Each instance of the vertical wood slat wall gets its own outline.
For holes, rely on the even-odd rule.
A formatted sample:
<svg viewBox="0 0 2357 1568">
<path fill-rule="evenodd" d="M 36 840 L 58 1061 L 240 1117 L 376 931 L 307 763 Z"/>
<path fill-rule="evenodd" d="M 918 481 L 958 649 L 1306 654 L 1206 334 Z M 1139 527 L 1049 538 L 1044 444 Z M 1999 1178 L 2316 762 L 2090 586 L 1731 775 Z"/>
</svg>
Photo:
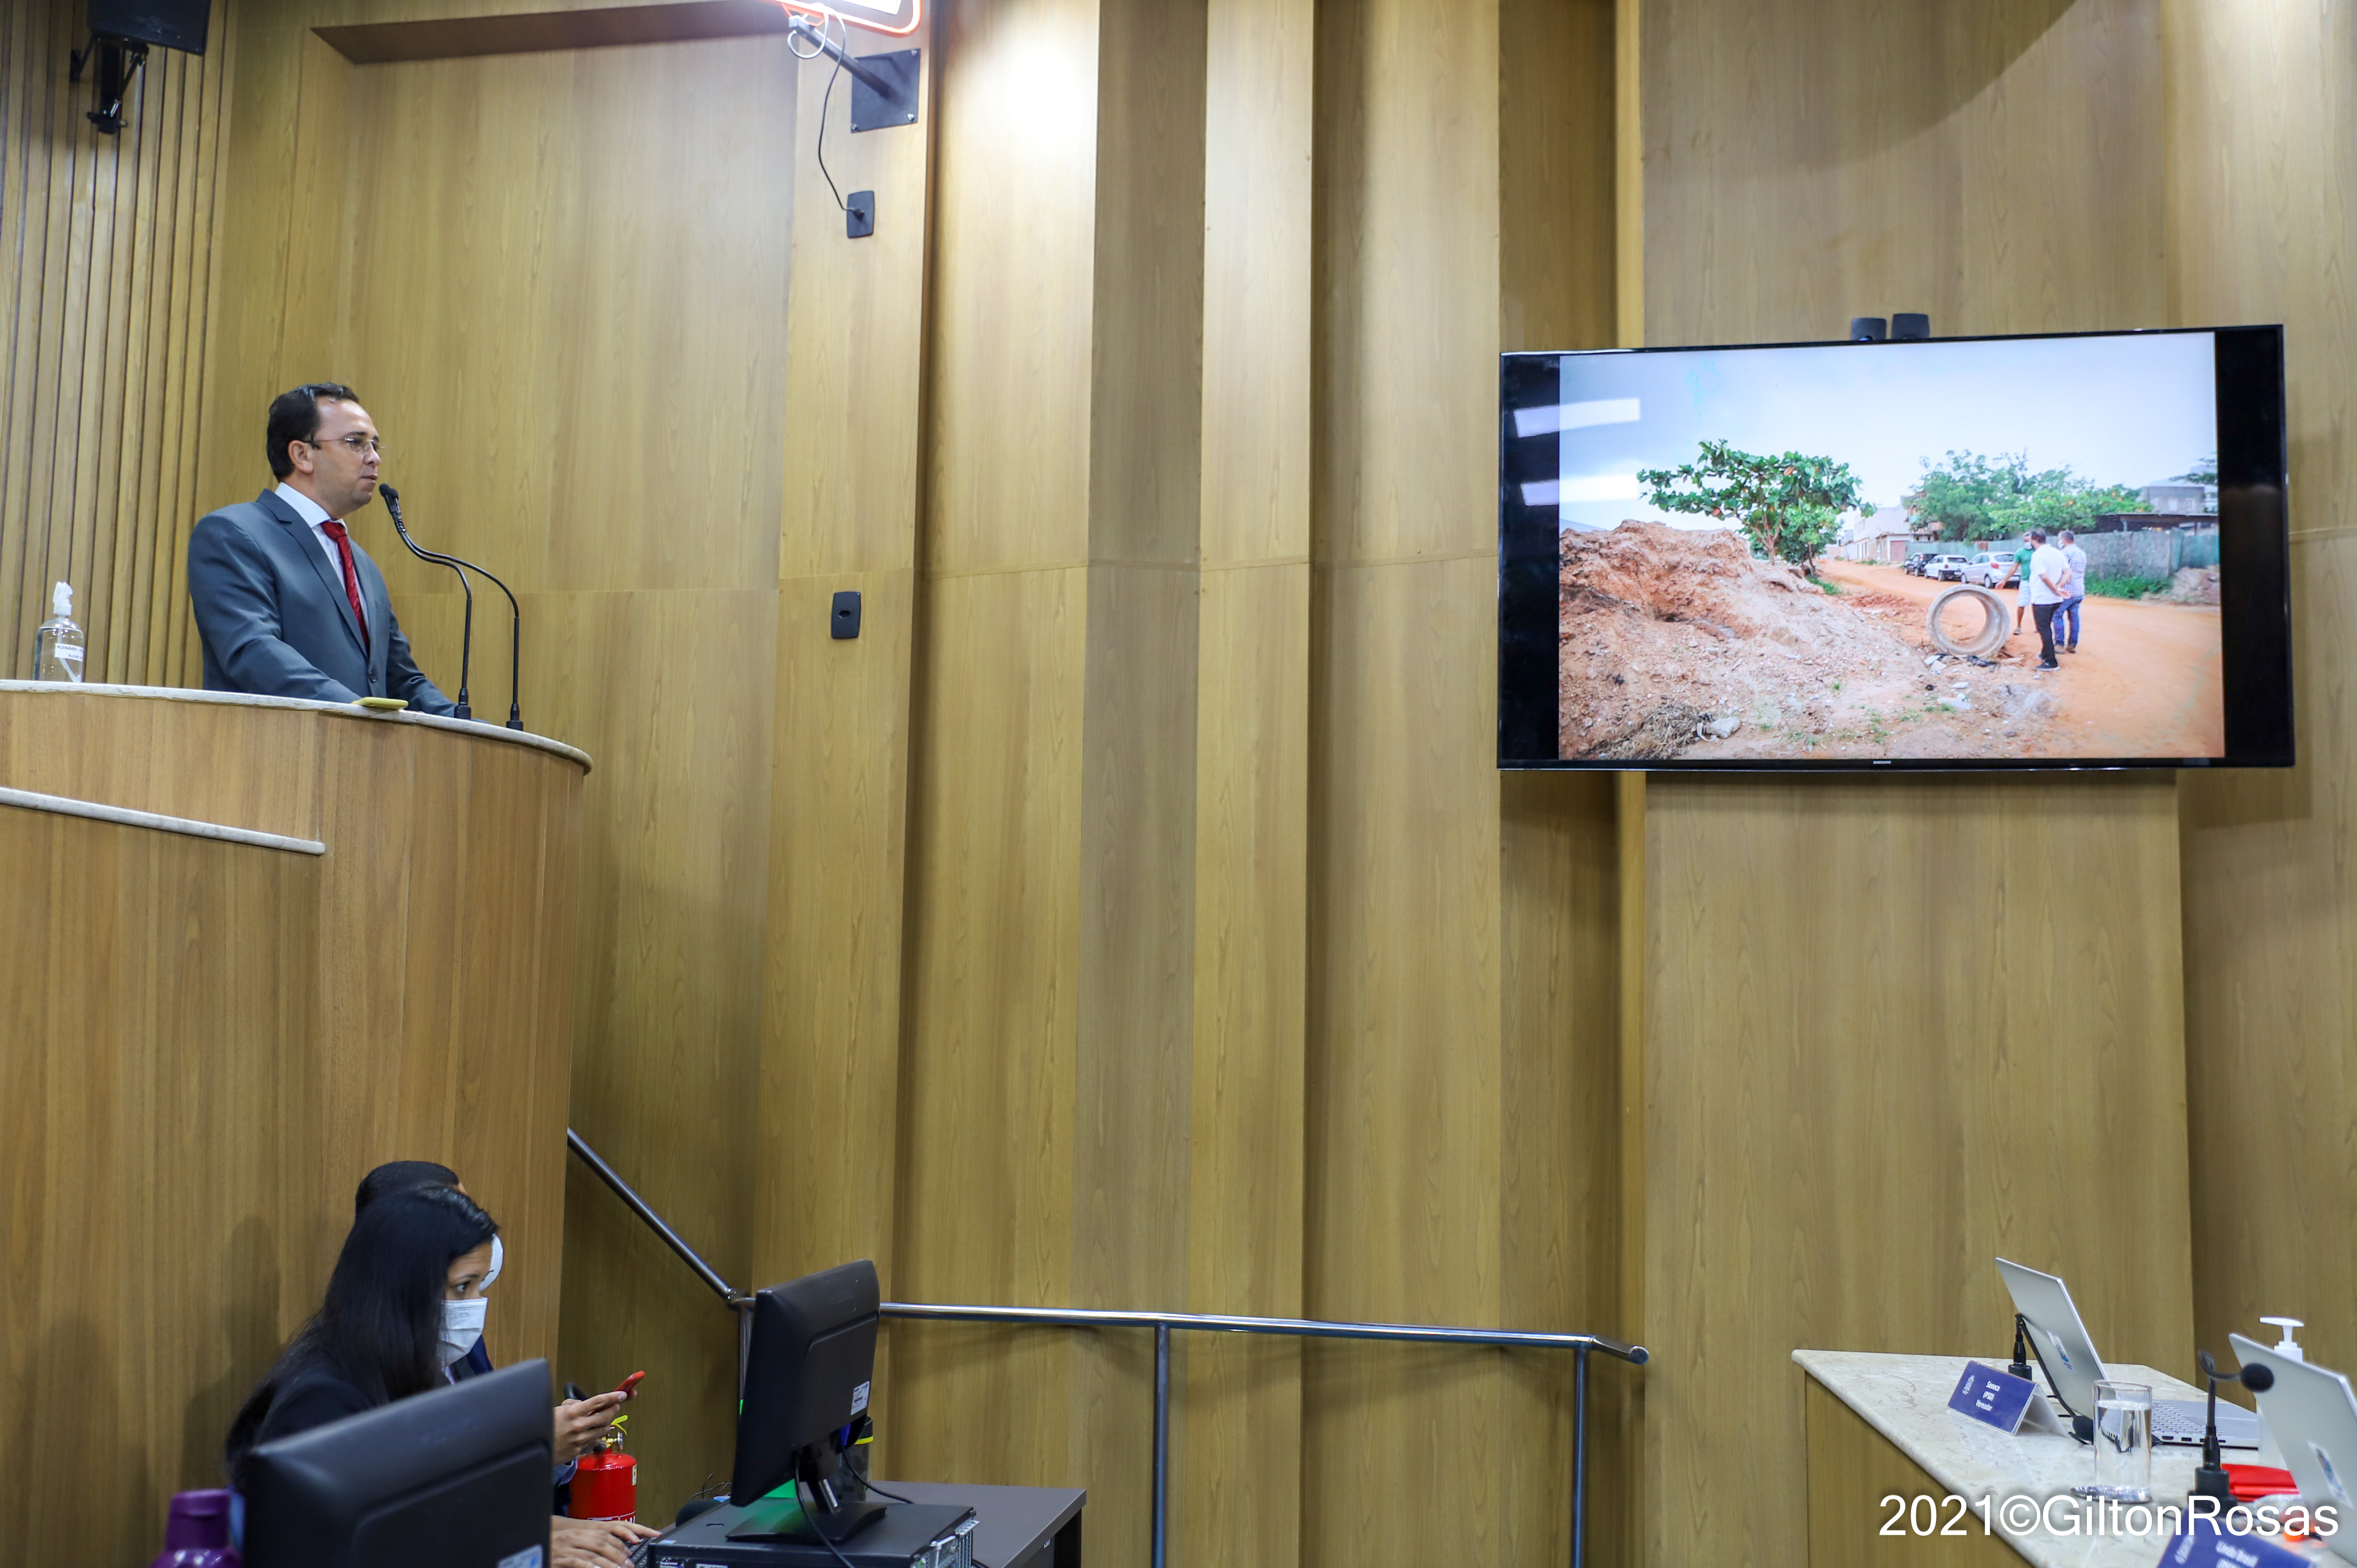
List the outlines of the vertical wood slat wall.
<svg viewBox="0 0 2357 1568">
<path fill-rule="evenodd" d="M 74 618 L 89 635 L 85 678 L 134 683 L 196 684 L 199 659 L 182 583 L 181 542 L 207 504 L 195 491 L 200 409 L 229 66 L 225 0 L 215 0 L 204 58 L 156 48 L 126 91 L 121 133 L 104 136 L 87 119 L 94 65 L 69 82 L 70 54 L 84 42 L 82 0 L 28 0 L 0 10 L 0 678 L 32 676 L 36 637 L 58 580 L 74 585 Z"/>
</svg>

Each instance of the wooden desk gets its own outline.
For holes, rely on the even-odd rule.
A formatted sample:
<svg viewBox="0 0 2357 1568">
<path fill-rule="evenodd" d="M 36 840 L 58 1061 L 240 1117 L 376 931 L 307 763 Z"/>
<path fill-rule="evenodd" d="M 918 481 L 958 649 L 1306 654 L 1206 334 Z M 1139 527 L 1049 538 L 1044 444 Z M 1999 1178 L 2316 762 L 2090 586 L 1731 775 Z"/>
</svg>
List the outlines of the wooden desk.
<svg viewBox="0 0 2357 1568">
<path fill-rule="evenodd" d="M 2162 1531 L 2072 1534 L 2068 1529 L 1985 1530 L 1976 1507 L 1959 1512 L 1949 1498 L 1992 1499 L 1992 1513 L 2005 1498 L 2056 1499 L 2058 1524 L 2076 1502 L 2069 1489 L 2092 1478 L 2091 1451 L 2065 1434 L 2029 1432 L 2011 1437 L 1946 1409 L 1966 1358 L 1796 1350 L 1792 1358 L 1806 1374 L 1809 1560 L 1813 1568 L 1934 1564 L 1948 1568 L 2013 1568 L 2025 1560 L 2042 1568 L 2153 1568 L 2169 1537 Z M 2198 1449 L 2165 1445 L 2155 1450 L 2152 1487 L 2157 1505 L 2183 1505 L 2199 1463 Z M 1937 1498 L 1939 1522 L 1954 1521 L 1961 1534 L 1887 1536 L 1880 1533 L 1894 1510 L 1883 1498 Z M 2111 1376 L 2151 1384 L 2156 1400 L 2199 1399 L 2200 1390 L 2146 1366 L 2112 1365 Z M 2280 1463 L 2269 1451 L 2238 1455 L 2258 1463 Z M 2003 1354 L 1981 1359 L 2002 1369 Z"/>
</svg>

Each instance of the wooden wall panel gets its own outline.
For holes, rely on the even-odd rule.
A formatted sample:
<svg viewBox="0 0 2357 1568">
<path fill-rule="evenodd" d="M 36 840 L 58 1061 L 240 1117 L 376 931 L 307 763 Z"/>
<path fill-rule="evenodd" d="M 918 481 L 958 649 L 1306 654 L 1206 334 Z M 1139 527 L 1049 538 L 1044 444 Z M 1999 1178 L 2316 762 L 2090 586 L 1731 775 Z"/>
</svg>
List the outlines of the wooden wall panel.
<svg viewBox="0 0 2357 1568">
<path fill-rule="evenodd" d="M 1924 310 L 1938 336 L 2159 326 L 2167 309 L 2158 0 L 2012 0 L 1975 6 L 1884 6 L 1859 0 L 1670 0 L 1644 8 L 1641 62 L 1646 341 L 1652 345 L 1837 338 L 1852 316 Z"/>
<path fill-rule="evenodd" d="M 1650 1561 L 1680 1561 L 1698 1541 L 1748 1561 L 1797 1561 L 1806 1528 L 1802 1391 L 1788 1365 L 1794 1346 L 1988 1355 L 2008 1344 L 2011 1310 L 1990 1258 L 2000 1253 L 2065 1274 L 2105 1356 L 2161 1365 L 2190 1362 L 2190 1311 L 2179 985 L 2173 784 L 2165 777 L 2076 789 L 2007 779 L 1933 784 L 1894 810 L 1887 781 L 1652 779 L 1647 791 L 1648 867 L 1645 1232 Z"/>
<path fill-rule="evenodd" d="M 1640 1181 L 1624 1190 L 1645 1262 L 1632 1332 L 1656 1351 L 1645 1375 L 1640 1543 L 1647 1562 L 1714 1555 L 1792 1562 L 1806 1549 L 1798 1465 L 1803 1415 L 1785 1357 L 1795 1344 L 1996 1348 L 2005 1318 L 1988 1254 L 2014 1235 L 2065 1274 L 2126 1356 L 2182 1365 L 2190 1352 L 2182 1167 L 2171 1167 L 2183 1083 L 2169 1057 L 2179 1032 L 2170 784 L 2093 778 L 1775 784 L 1657 778 L 1646 790 Z M 2158 6 L 2147 0 L 1932 8 L 1677 0 L 1641 8 L 1643 311 L 1647 343 L 1822 339 L 1857 315 L 1923 308 L 1939 334 L 2163 325 L 2169 305 Z M 2050 1044 L 2046 1015 L 2072 1019 L 2072 1061 L 2104 1064 L 2111 1142 L 2014 1077 Z M 2006 1131 L 2053 1154 L 1973 1143 L 1957 1118 L 1999 1082 L 2024 1084 L 2002 1103 Z M 2103 1191 L 2136 1249 L 2072 1228 L 2057 1205 Z M 2142 1117 L 2157 1129 L 2134 1178 L 2109 1165 Z M 1878 1089 L 1895 1047 L 1926 1053 L 1914 1088 Z M 1741 1428 L 1752 1459 L 1731 1466 L 1717 1435 Z M 1944 1100 L 1912 1098 L 1942 1073 L 1964 1075 Z"/>
<path fill-rule="evenodd" d="M 1521 1328 L 1621 1332 L 1618 968 L 1620 938 L 1617 799 L 1611 779 L 1591 775 L 1522 773 L 1501 776 L 1499 794 L 1502 1085 L 1501 1322 Z M 1504 351 L 1611 347 L 1617 332 L 1615 16 L 1610 0 L 1507 0 L 1500 5 L 1500 336 Z M 1572 1466 L 1572 1366 L 1566 1358 L 1539 1354 L 1516 1362 L 1501 1391 L 1533 1450 L 1508 1473 L 1511 1510 L 1530 1520 L 1531 1551 L 1549 1558 L 1568 1556 L 1568 1541 L 1541 1532 L 1544 1520 L 1568 1535 L 1563 1487 Z M 1620 1429 L 1643 1373 L 1598 1359 L 1591 1380 L 1588 1550 L 1597 1563 L 1626 1561 L 1628 1449 Z"/>
<path fill-rule="evenodd" d="M 1415 7 L 1377 1 L 1321 10 L 1318 34 L 1314 440 L 1306 1308 L 1311 1316 L 1457 1323 L 1501 1321 L 1505 1069 L 1501 1047 L 1501 824 L 1494 758 L 1494 360 L 1501 332 L 1499 23 L 1496 6 L 1463 7 L 1443 30 Z M 1553 1521 L 1521 1507 L 1520 1467 L 1544 1460 L 1546 1429 L 1509 1399 L 1505 1359 L 1488 1353 L 1318 1345 L 1306 1350 L 1303 1558 L 1315 1563 L 1393 1559 L 1538 1561 Z M 1446 1510 L 1400 1510 L 1386 1499 L 1434 1492 L 1453 1499 Z"/>
<path fill-rule="evenodd" d="M 1090 607 L 1090 446 L 1099 8 L 1082 0 L 967 5 L 936 19 L 938 125 L 928 354 L 921 601 L 911 798 L 896 1287 L 910 1299 L 1060 1305 L 1071 1301 L 1081 1268 L 1075 1224 L 1082 864 L 1083 724 Z M 1096 1474 L 1089 1392 L 1107 1370 L 1069 1336 L 894 1330 L 894 1474 L 1072 1485 Z M 1135 1532 L 1135 1505 L 1091 1515 L 1092 1542 Z"/>
<path fill-rule="evenodd" d="M 1409 9 L 1372 4 L 1321 13 L 1317 90 L 1318 211 L 1313 648 L 1307 1306 L 1314 1316 L 1609 1328 L 1617 1314 L 1616 886 L 1613 798 L 1602 779 L 1501 778 L 1494 769 L 1494 351 L 1607 342 L 1612 330 L 1612 10 L 1509 4 L 1471 16 L 1437 51 Z M 1323 1562 L 1415 1555 L 1538 1563 L 1568 1554 L 1571 1368 L 1556 1359 L 1314 1348 L 1305 1410 L 1305 1559 Z M 1437 1487 L 1466 1507 L 1402 1512 L 1380 1499 Z M 1620 1540 L 1607 1503 L 1590 1547 L 1613 1552 Z"/>
<path fill-rule="evenodd" d="M 1508 0 L 1500 5 L 1500 210 L 1501 349 L 1511 351 L 1614 347 L 1617 322 L 1615 60 L 1616 18 L 1612 0 Z"/>
<path fill-rule="evenodd" d="M 755 1283 L 784 1280 L 861 1256 L 875 1260 L 888 1292 L 898 1284 L 895 1257 L 912 670 L 917 637 L 920 419 L 934 115 L 929 71 L 920 81 L 920 128 L 852 135 L 847 91 L 801 94 L 794 146 L 793 286 L 790 303 L 778 621 L 759 1126 L 797 1130 L 753 1165 Z M 850 240 L 835 191 L 813 174 L 823 133 L 836 181 L 877 193 L 877 232 Z M 861 630 L 856 640 L 830 636 L 833 594 L 846 589 L 862 595 Z M 877 1369 L 877 1408 L 891 1408 L 889 1339 Z M 879 1475 L 895 1463 L 889 1423 L 880 1435 Z M 855 48 L 893 48 L 900 43 L 856 35 Z M 929 27 L 908 42 L 931 51 Z"/>
<path fill-rule="evenodd" d="M 1142 1289 L 1183 1290 L 1186 1224 L 1169 1207 L 1185 1170 L 1191 791 L 1192 548 L 1200 226 L 1203 39 L 1200 7 L 1133 8 L 1060 2 L 967 6 L 937 24 L 942 80 L 929 379 L 922 644 L 912 821 L 899 1276 L 918 1299 L 1114 1305 Z M 972 1335 L 896 1329 L 900 1474 L 1091 1482 L 1091 1541 L 1119 1556 L 1144 1552 L 1151 1348 L 1143 1336 Z M 1137 1202 L 1160 1198 L 1163 1225 L 1138 1224 Z"/>
<path fill-rule="evenodd" d="M 1308 753 L 1310 310 L 1315 8 L 1304 0 L 1211 0 L 1205 21 L 1199 618 L 1195 647 L 1191 1122 L 1188 1141 L 1186 1307 L 1200 1311 L 1297 1316 L 1302 1309 Z M 1177 1397 L 1184 1402 L 1178 1472 L 1194 1503 L 1174 1520 L 1173 1562 L 1297 1562 L 1300 1548 L 1301 1350 L 1284 1341 L 1200 1336 L 1181 1348 Z"/>
<path fill-rule="evenodd" d="M 2357 1326 L 2344 1307 L 2357 1285 L 2357 1263 L 2343 1246 L 2316 1244 L 2357 1199 L 2351 1165 L 2357 885 L 2349 869 L 2357 807 L 2347 788 L 2357 742 L 2348 718 L 2348 673 L 2357 654 L 2357 512 L 2350 499 L 2357 417 L 2347 367 L 2357 344 L 2357 311 L 2345 265 L 2357 242 L 2352 148 L 2357 131 L 2357 24 L 2344 8 L 2171 4 L 2167 8 L 2172 314 L 2180 325 L 2277 320 L 2286 326 L 2298 768 L 2288 772 L 2187 775 L 2182 784 L 2186 995 L 2198 1334 L 2213 1348 L 2233 1330 L 2259 1336 L 2258 1314 L 2304 1316 L 2310 1359 L 2341 1369 L 2357 1365 Z"/>
<path fill-rule="evenodd" d="M 93 100 L 91 71 L 78 86 L 68 81 L 70 53 L 87 40 L 79 0 L 30 0 L 0 16 L 0 678 L 33 675 L 36 628 L 49 614 L 52 584 L 72 583 L 75 619 L 88 633 L 88 679 L 163 684 L 196 678 L 195 642 L 181 581 L 180 542 L 198 512 L 197 456 L 203 439 L 199 393 L 208 367 L 209 301 L 217 246 L 216 205 L 225 156 L 224 97 L 233 55 L 228 0 L 215 0 L 206 57 L 155 49 L 126 93 L 121 134 L 103 136 L 84 117 Z"/>
<path fill-rule="evenodd" d="M 5 1377 L 19 1417 L 0 1438 L 0 1459 L 26 1487 L 16 1531 L 26 1552 L 57 1561 L 143 1562 L 161 1547 L 166 1499 L 173 1489 L 220 1485 L 219 1449 L 231 1418 L 288 1332 L 313 1309 L 324 1270 L 315 1173 L 322 1150 L 317 1099 L 319 857 L 0 806 L 0 881 L 12 894 L 14 936 L 0 950 L 0 1059 L 12 1088 L 0 1118 L 7 1194 Z"/>
</svg>

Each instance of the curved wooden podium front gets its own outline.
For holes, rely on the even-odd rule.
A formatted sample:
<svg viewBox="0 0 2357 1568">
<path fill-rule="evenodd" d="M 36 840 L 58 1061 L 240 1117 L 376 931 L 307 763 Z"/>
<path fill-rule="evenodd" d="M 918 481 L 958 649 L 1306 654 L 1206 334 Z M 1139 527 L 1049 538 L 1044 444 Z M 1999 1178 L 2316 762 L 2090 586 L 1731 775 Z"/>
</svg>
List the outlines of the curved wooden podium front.
<svg viewBox="0 0 2357 1568">
<path fill-rule="evenodd" d="M 10 1170 L 9 1305 L 0 1332 L 18 1403 L 0 1428 L 0 1461 L 31 1511 L 27 1553 L 39 1561 L 143 1561 L 161 1539 L 163 1498 L 177 1487 L 220 1484 L 217 1454 L 229 1417 L 285 1337 L 317 1305 L 363 1172 L 387 1158 L 447 1162 L 503 1227 L 507 1268 L 492 1292 L 488 1338 L 499 1362 L 556 1354 L 582 789 L 590 761 L 572 747 L 490 726 L 310 702 L 182 691 L 0 682 L 0 882 L 9 899 L 0 960 L 0 1151 Z"/>
</svg>

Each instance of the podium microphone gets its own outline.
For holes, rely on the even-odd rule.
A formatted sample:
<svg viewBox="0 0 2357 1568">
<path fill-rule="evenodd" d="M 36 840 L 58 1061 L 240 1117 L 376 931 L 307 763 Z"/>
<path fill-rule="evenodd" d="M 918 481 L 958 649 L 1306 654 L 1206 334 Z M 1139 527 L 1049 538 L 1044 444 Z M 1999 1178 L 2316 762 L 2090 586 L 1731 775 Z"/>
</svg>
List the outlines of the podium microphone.
<svg viewBox="0 0 2357 1568">
<path fill-rule="evenodd" d="M 473 571 L 494 584 L 510 601 L 511 612 L 511 712 L 504 727 L 520 731 L 524 728 L 520 716 L 520 673 L 521 613 L 514 595 L 502 581 L 479 565 L 447 554 L 422 550 L 408 535 L 400 511 L 398 494 L 389 486 L 380 483 L 379 489 L 404 543 L 420 558 L 447 564 L 458 572 L 463 585 L 466 581 L 465 571 Z M 468 718 L 465 690 L 471 639 L 471 588 L 468 589 L 466 633 L 462 640 L 461 692 L 457 717 Z"/>
<path fill-rule="evenodd" d="M 463 627 L 461 671 L 454 714 L 461 721 L 472 718 L 468 696 L 468 679 L 471 651 L 472 589 L 461 564 L 455 558 L 421 549 L 408 534 L 400 509 L 398 493 L 392 486 L 380 482 L 377 489 L 404 546 L 419 559 L 449 566 L 457 575 L 466 596 Z"/>
<path fill-rule="evenodd" d="M 2233 1505 L 2230 1479 L 2224 1468 L 2215 1418 L 2217 1386 L 2221 1375 L 2209 1351 L 2197 1349 L 2197 1359 L 2208 1383 L 2207 1416 L 2200 1466 L 2197 1470 L 2192 1495 L 2212 1497 L 2224 1509 Z M 2271 1369 L 2257 1363 L 2242 1366 L 2237 1372 L 2226 1375 L 2254 1392 L 2263 1392 L 2272 1387 L 2275 1378 Z"/>
</svg>

